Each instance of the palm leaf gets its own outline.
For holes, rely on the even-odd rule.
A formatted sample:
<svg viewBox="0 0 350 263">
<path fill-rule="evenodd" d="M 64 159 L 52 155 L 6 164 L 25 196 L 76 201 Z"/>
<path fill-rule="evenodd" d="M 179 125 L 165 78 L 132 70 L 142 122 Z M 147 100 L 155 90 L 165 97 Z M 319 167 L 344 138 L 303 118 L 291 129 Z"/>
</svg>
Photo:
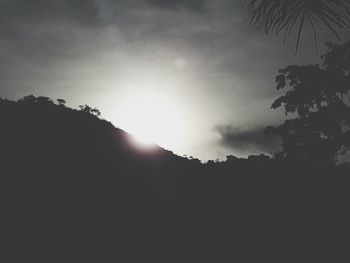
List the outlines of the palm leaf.
<svg viewBox="0 0 350 263">
<path fill-rule="evenodd" d="M 245 0 L 251 12 L 251 23 L 260 27 L 264 27 L 266 33 L 274 32 L 277 35 L 284 32 L 284 43 L 286 43 L 287 38 L 297 24 L 297 30 L 296 51 L 298 50 L 302 36 L 302 32 L 307 22 L 310 24 L 313 31 L 317 52 L 317 44 L 318 36 L 320 35 L 324 37 L 326 36 L 326 31 L 331 31 L 339 40 L 340 38 L 339 30 L 345 30 L 350 29 L 350 0 Z"/>
</svg>

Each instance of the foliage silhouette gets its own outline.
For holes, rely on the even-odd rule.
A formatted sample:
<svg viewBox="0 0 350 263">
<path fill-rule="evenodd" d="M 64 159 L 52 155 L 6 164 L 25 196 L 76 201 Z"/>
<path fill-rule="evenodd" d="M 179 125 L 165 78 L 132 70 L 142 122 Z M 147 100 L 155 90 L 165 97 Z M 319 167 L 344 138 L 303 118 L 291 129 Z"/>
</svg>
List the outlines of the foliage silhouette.
<svg viewBox="0 0 350 263">
<path fill-rule="evenodd" d="M 292 260 L 308 255 L 311 261 L 322 259 L 338 261 L 343 255 L 340 251 L 342 235 L 347 236 L 349 190 L 345 175 L 349 175 L 349 169 L 344 166 L 318 166 L 307 163 L 295 165 L 284 158 L 280 160 L 265 156 L 251 156 L 248 160 L 230 156 L 224 161 L 202 163 L 196 159 L 191 160 L 177 156 L 159 147 L 148 150 L 137 149 L 130 142 L 130 135 L 99 118 L 93 112 L 70 109 L 45 97 L 28 96 L 18 101 L 0 100 L 0 145 L 1 239 L 5 241 L 2 247 L 3 254 L 9 253 L 11 257 L 5 262 L 21 262 L 25 260 L 39 262 L 105 262 L 118 261 L 127 262 L 154 261 L 159 262 L 200 261 L 223 261 L 229 259 L 245 262 L 254 262 L 264 259 L 277 262 Z M 348 246 L 344 242 L 345 252 Z"/>
<path fill-rule="evenodd" d="M 281 154 L 287 158 L 304 160 L 313 163 L 335 163 L 339 154 L 343 154 L 350 149 L 350 77 L 350 41 L 342 45 L 327 43 L 328 51 L 326 55 L 322 56 L 323 60 L 323 65 L 290 66 L 279 71 L 280 74 L 276 77 L 277 90 L 288 88 L 290 89 L 272 104 L 273 109 L 283 107 L 287 115 L 291 113 L 298 115 L 298 118 L 288 120 L 283 124 L 276 128 L 269 127 L 268 131 L 273 132 L 281 137 L 283 141 L 283 150 Z"/>
<path fill-rule="evenodd" d="M 318 37 L 320 33 L 325 38 L 325 31 L 328 30 L 332 32 L 339 40 L 340 38 L 339 30 L 346 29 L 346 30 L 350 29 L 350 2 L 347 0 L 248 0 L 248 5 L 251 12 L 251 23 L 256 25 L 263 26 L 266 33 L 274 32 L 277 35 L 283 32 L 284 36 L 284 42 L 286 43 L 288 36 L 295 27 L 297 27 L 297 34 L 296 51 L 298 50 L 303 30 L 308 21 L 311 26 L 314 34 L 316 49 L 317 50 Z"/>
</svg>

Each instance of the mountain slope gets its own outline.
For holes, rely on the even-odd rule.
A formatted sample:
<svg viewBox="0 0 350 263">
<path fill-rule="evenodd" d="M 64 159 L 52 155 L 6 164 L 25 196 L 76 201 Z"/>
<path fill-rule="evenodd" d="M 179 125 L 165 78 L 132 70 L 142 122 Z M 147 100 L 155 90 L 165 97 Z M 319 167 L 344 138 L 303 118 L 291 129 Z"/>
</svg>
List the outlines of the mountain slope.
<svg viewBox="0 0 350 263">
<path fill-rule="evenodd" d="M 87 107 L 77 110 L 67 108 L 61 103 L 56 105 L 47 98 L 27 97 L 17 102 L 0 100 L 0 199 L 2 251 L 10 257 L 3 262 L 21 262 L 25 261 L 44 262 L 138 262 L 142 261 L 171 262 L 198 262 L 203 261 L 220 262 L 224 261 L 255 262 L 263 260 L 277 262 L 300 261 L 297 259 L 340 261 L 342 245 L 347 252 L 347 243 L 342 241 L 349 233 L 347 208 L 349 204 L 348 178 L 349 170 L 341 167 L 318 167 L 290 164 L 263 156 L 251 157 L 247 160 L 231 157 L 225 162 L 202 164 L 196 160 L 189 160 L 175 155 L 159 147 L 155 147 L 152 151 L 141 151 L 130 144 L 130 135 L 97 117 L 97 112 Z"/>
<path fill-rule="evenodd" d="M 57 105 L 47 99 L 33 98 L 25 99 L 18 102 L 4 101 L 0 102 L 0 117 L 1 125 L 0 138 L 2 147 L 1 153 L 8 164 L 16 162 L 9 168 L 9 172 L 24 168 L 28 172 L 30 168 L 37 171 L 61 171 L 65 173 L 70 173 L 74 171 L 89 172 L 95 169 L 100 172 L 113 170 L 126 173 L 143 171 L 143 173 L 152 172 L 160 172 L 164 166 L 171 165 L 179 167 L 189 162 L 188 160 L 177 156 L 157 146 L 147 150 L 139 149 L 131 144 L 132 136 L 117 128 L 107 121 L 101 120 L 90 112 L 74 110 L 61 105 Z"/>
</svg>

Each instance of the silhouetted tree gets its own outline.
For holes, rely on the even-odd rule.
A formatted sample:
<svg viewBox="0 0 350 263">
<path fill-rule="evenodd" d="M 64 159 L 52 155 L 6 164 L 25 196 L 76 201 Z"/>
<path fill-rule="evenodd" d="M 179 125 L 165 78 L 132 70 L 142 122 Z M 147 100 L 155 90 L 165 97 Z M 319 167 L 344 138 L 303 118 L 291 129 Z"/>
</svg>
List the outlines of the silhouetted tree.
<svg viewBox="0 0 350 263">
<path fill-rule="evenodd" d="M 99 116 L 101 115 L 100 111 L 96 108 L 93 108 L 90 112 L 94 115 L 98 117 Z"/>
<path fill-rule="evenodd" d="M 347 0 L 248 0 L 248 5 L 251 11 L 251 23 L 256 25 L 263 26 L 266 33 L 274 32 L 277 35 L 283 32 L 285 43 L 288 36 L 295 27 L 297 27 L 297 34 L 296 50 L 298 50 L 299 45 L 303 29 L 308 21 L 313 30 L 317 50 L 317 43 L 318 35 L 321 34 L 325 39 L 325 30 L 328 29 L 340 40 L 339 29 L 350 29 L 350 2 Z"/>
<path fill-rule="evenodd" d="M 91 108 L 90 106 L 86 105 L 82 106 L 84 105 L 81 105 L 79 106 L 81 111 L 85 113 L 91 114 L 98 117 L 101 115 L 100 111 L 96 108 Z"/>
<path fill-rule="evenodd" d="M 65 105 L 66 103 L 67 102 L 63 99 L 57 99 L 58 104 L 61 105 Z"/>
<path fill-rule="evenodd" d="M 277 90 L 288 88 L 290 89 L 272 104 L 273 109 L 283 107 L 286 114 L 296 114 L 298 118 L 288 120 L 278 127 L 267 129 L 282 137 L 283 142 L 282 145 L 282 155 L 287 158 L 303 160 L 312 163 L 335 163 L 337 156 L 344 153 L 349 149 L 350 143 L 350 98 L 349 94 L 350 90 L 350 42 L 342 45 L 327 43 L 328 53 L 322 57 L 323 61 L 323 65 L 290 66 L 279 71 L 281 73 L 276 78 Z"/>
<path fill-rule="evenodd" d="M 36 98 L 37 103 L 48 104 L 52 104 L 52 100 L 49 98 L 44 96 L 40 96 Z"/>
<path fill-rule="evenodd" d="M 27 96 L 26 96 L 20 99 L 19 102 L 30 103 L 34 103 L 38 100 L 37 99 L 34 95 L 29 95 Z"/>
<path fill-rule="evenodd" d="M 237 161 L 239 158 L 235 157 L 237 156 L 232 155 L 228 155 L 227 157 L 226 155 L 226 161 L 229 162 Z"/>
<path fill-rule="evenodd" d="M 262 154 L 258 155 L 251 155 L 248 157 L 248 161 L 251 161 L 263 163 L 271 160 L 271 158 L 269 156 Z"/>
</svg>

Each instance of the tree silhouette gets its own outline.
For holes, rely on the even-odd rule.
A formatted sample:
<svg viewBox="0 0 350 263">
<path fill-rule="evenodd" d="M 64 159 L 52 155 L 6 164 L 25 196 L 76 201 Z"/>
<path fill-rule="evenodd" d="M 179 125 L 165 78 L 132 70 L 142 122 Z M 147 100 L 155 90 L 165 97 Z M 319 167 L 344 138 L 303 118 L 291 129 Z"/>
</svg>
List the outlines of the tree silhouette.
<svg viewBox="0 0 350 263">
<path fill-rule="evenodd" d="M 283 32 L 284 36 L 284 42 L 286 42 L 288 36 L 295 27 L 297 27 L 297 34 L 296 51 L 298 50 L 303 30 L 307 22 L 311 25 L 314 34 L 316 49 L 317 51 L 317 46 L 318 36 L 321 34 L 325 39 L 325 31 L 329 30 L 340 40 L 339 29 L 350 29 L 350 2 L 347 0 L 248 0 L 248 5 L 251 12 L 251 23 L 259 26 L 263 26 L 266 33 L 274 32 L 277 35 Z"/>
<path fill-rule="evenodd" d="M 57 99 L 58 104 L 63 106 L 64 105 L 66 104 L 66 101 L 63 99 Z"/>
<path fill-rule="evenodd" d="M 269 131 L 281 136 L 283 143 L 282 155 L 287 158 L 303 160 L 312 163 L 334 163 L 338 155 L 346 152 L 350 146 L 350 98 L 349 94 L 350 90 L 350 42 L 340 45 L 327 42 L 328 53 L 322 57 L 323 61 L 323 65 L 294 66 L 290 66 L 279 71 L 281 73 L 276 78 L 277 90 L 288 88 L 290 89 L 272 104 L 273 109 L 283 107 L 286 114 L 296 114 L 298 118 L 287 120 L 280 126 L 276 128 L 268 128 Z"/>
<path fill-rule="evenodd" d="M 81 105 L 79 106 L 81 111 L 88 114 L 91 114 L 98 117 L 101 115 L 100 111 L 96 108 L 91 108 L 90 106 L 86 105 Z"/>
</svg>

